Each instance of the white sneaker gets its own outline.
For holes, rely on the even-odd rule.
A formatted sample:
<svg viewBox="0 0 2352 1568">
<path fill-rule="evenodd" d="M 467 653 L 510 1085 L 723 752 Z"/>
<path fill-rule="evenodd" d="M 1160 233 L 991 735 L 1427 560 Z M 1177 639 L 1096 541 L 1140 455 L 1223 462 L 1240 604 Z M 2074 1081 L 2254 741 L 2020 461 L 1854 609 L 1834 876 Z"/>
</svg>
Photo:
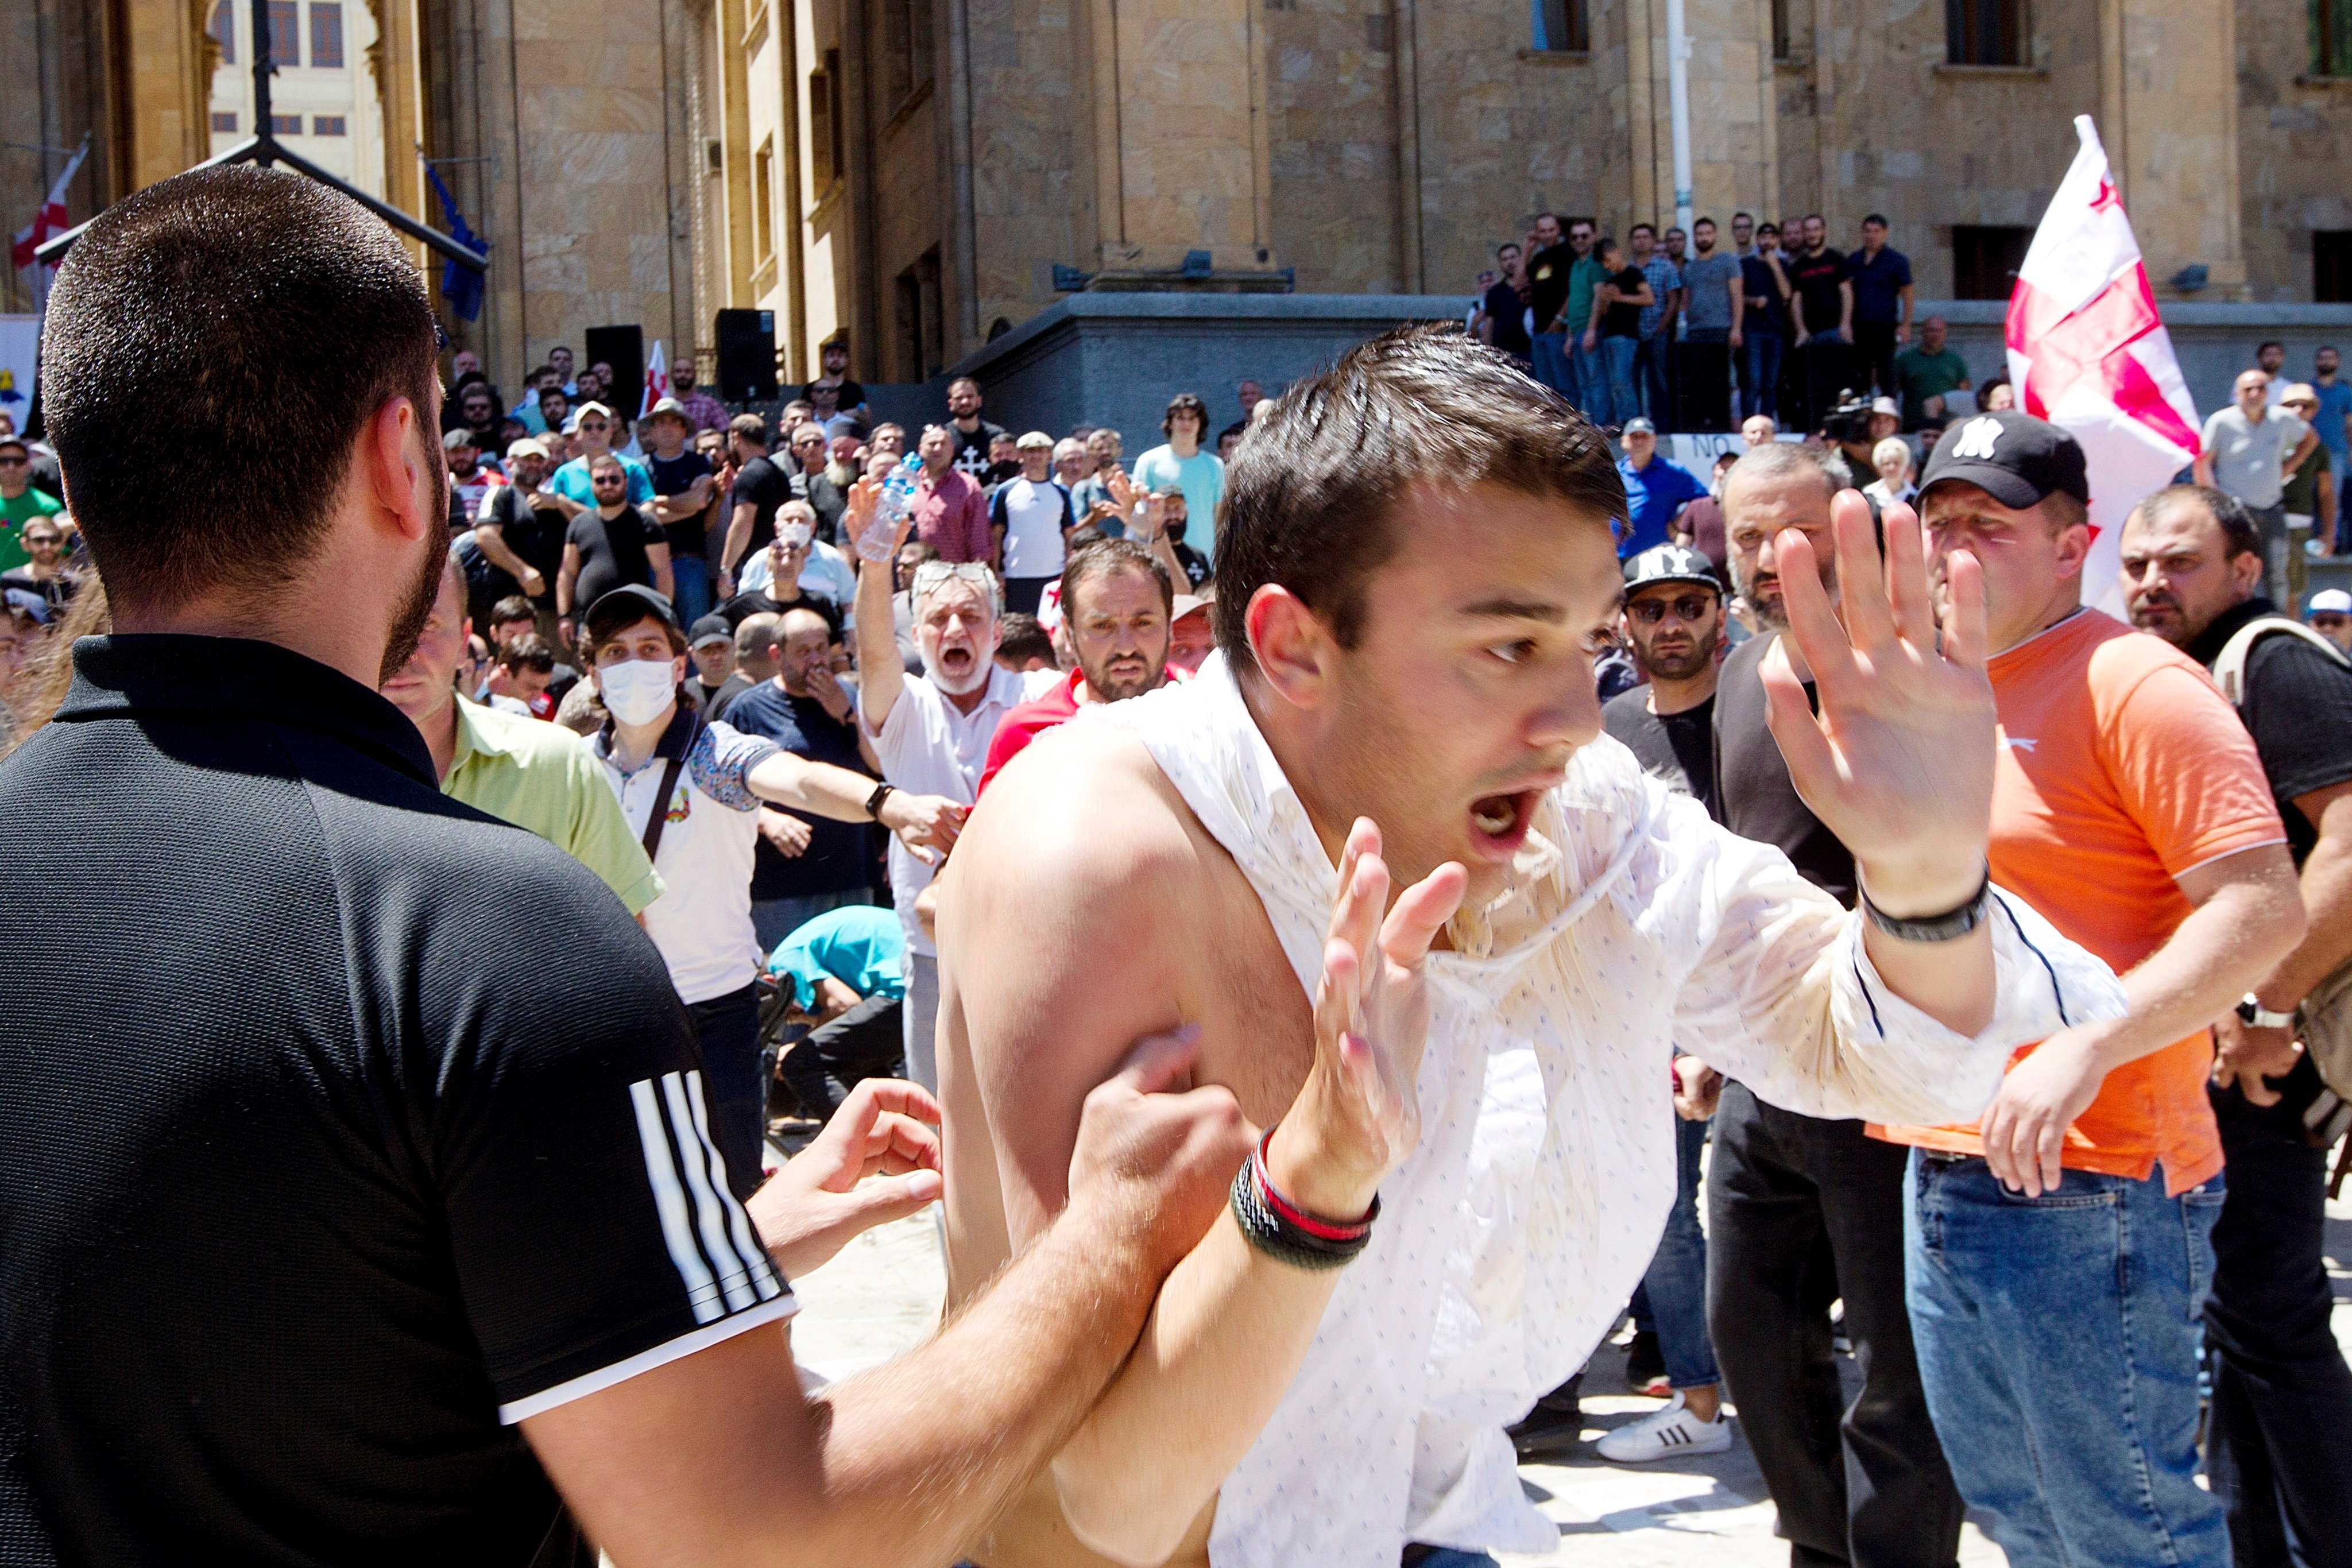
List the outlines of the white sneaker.
<svg viewBox="0 0 2352 1568">
<path fill-rule="evenodd" d="M 1670 1458 L 1717 1453 L 1727 1449 L 1733 1442 L 1729 1420 L 1719 1412 L 1713 1421 L 1700 1421 L 1688 1408 L 1684 1395 L 1677 1391 L 1666 1407 L 1633 1425 L 1617 1428 L 1602 1437 L 1595 1446 L 1602 1458 L 1620 1463 L 1639 1463 Z"/>
</svg>

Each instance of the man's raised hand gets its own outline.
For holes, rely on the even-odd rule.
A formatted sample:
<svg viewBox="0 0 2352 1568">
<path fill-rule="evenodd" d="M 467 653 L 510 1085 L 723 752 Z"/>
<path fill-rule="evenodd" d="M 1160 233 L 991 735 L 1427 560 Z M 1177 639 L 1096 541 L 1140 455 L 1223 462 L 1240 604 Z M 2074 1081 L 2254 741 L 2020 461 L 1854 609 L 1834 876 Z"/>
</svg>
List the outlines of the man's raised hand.
<svg viewBox="0 0 2352 1568">
<path fill-rule="evenodd" d="M 1432 943 L 1458 907 L 1467 880 L 1464 867 L 1448 862 L 1389 904 L 1390 880 L 1376 824 L 1359 818 L 1349 833 L 1339 870 L 1339 886 L 1314 1008 L 1316 1057 L 1306 1083 L 1267 1149 L 1268 1165 L 1276 1186 L 1312 1212 L 1335 1220 L 1351 1220 L 1367 1210 L 1382 1178 L 1400 1165 L 1417 1144 L 1420 1129 L 1416 1082 L 1430 1019 L 1423 967 Z"/>
<path fill-rule="evenodd" d="M 1995 704 L 1986 670 L 1986 606 L 1980 569 L 1971 554 L 1956 550 L 1945 564 L 1948 599 L 1940 631 L 1929 591 L 1920 524 L 1911 507 L 1898 504 L 1884 510 L 1885 560 L 1875 549 L 1867 503 L 1858 492 L 1844 491 L 1832 502 L 1839 598 L 1835 607 L 1822 586 L 1811 541 L 1792 528 L 1774 538 L 1791 640 L 1813 674 L 1820 712 L 1812 711 L 1783 643 L 1760 665 L 1771 727 L 1805 805 L 1853 852 L 1874 904 L 1897 917 L 1939 914 L 1967 902 L 1984 877 L 1997 741 Z"/>
</svg>

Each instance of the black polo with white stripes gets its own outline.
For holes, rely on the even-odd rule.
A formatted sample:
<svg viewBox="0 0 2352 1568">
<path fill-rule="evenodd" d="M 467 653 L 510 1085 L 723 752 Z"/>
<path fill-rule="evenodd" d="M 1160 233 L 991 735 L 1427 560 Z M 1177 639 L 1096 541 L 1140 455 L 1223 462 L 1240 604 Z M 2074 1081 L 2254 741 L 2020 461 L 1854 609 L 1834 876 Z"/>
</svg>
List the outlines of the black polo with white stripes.
<svg viewBox="0 0 2352 1568">
<path fill-rule="evenodd" d="M 693 1033 L 655 948 L 596 876 L 539 838 L 443 797 L 416 729 L 373 690 L 289 651 L 250 640 L 128 636 L 80 643 L 76 683 L 58 716 L 0 765 L 0 840 L 16 848 L 0 888 L 0 1562 L 343 1564 L 565 1561 L 571 1533 L 554 1492 L 512 1423 L 792 1312 L 793 1301 L 733 1197 L 713 1143 Z"/>
</svg>

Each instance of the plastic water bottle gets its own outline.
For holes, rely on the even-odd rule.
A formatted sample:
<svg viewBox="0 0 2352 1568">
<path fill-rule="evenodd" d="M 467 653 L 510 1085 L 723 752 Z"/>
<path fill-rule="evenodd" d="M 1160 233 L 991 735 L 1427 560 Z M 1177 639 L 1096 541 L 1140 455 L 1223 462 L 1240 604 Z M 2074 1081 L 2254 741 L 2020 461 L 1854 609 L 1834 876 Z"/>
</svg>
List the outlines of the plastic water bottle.
<svg viewBox="0 0 2352 1568">
<path fill-rule="evenodd" d="M 897 528 L 908 513 L 922 466 L 919 455 L 909 454 L 886 477 L 871 520 L 857 540 L 860 556 L 876 562 L 887 561 L 895 549 Z"/>
</svg>

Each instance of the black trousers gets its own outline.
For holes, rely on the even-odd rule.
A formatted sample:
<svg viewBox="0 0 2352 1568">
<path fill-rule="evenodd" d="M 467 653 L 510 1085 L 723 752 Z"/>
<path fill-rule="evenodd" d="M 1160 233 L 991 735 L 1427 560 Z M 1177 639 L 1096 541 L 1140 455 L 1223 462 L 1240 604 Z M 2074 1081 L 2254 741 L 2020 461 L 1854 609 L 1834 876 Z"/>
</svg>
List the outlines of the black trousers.
<svg viewBox="0 0 2352 1568">
<path fill-rule="evenodd" d="M 2249 1104 L 2236 1088 L 2210 1091 L 2227 1162 L 2228 1195 L 2213 1237 L 2217 1266 L 2205 1322 L 2212 1389 L 2207 1465 L 2213 1492 L 2225 1502 L 2236 1568 L 2331 1568 L 2352 1563 L 2352 1377 L 2331 1328 L 2332 1292 L 2323 1257 L 2326 1155 L 2302 1137 L 2295 1079 L 2316 1074 L 2307 1058 L 2277 1086 L 2286 1092 L 2283 1104 L 2265 1108 Z"/>
<path fill-rule="evenodd" d="M 1896 322 L 1857 322 L 1853 326 L 1856 392 L 1865 390 L 1860 383 L 1865 380 L 1874 381 L 1879 394 L 1900 398 L 1894 381 L 1893 363 L 1895 352 Z"/>
<path fill-rule="evenodd" d="M 1714 1125 L 1715 1150 L 1708 1180 L 1707 1316 L 1718 1362 L 1798 1565 L 1852 1564 L 1855 1568 L 1951 1568 L 1965 1511 L 1931 1423 L 1914 1353 L 1905 1294 L 1904 1211 L 1908 1149 L 1867 1137 L 1861 1122 L 1816 1120 L 1765 1104 L 1737 1082 L 1726 1083 Z M 1839 1296 L 1863 1386 L 1850 1405 L 1843 1396 L 1832 1348 L 1828 1304 Z"/>
<path fill-rule="evenodd" d="M 711 1136 L 726 1164 L 729 1186 L 739 1198 L 748 1198 L 764 1179 L 765 1099 L 759 1049 L 759 1004 L 756 985 L 748 985 L 739 991 L 688 1006 L 702 1055 Z"/>
<path fill-rule="evenodd" d="M 793 1045 L 782 1056 L 777 1070 L 806 1110 L 828 1119 L 853 1088 L 866 1078 L 898 1076 L 903 1072 L 903 1004 L 899 998 L 877 995 L 867 998 Z"/>
<path fill-rule="evenodd" d="M 1817 431 L 1840 401 L 1840 392 L 1862 390 L 1853 345 L 1815 337 L 1801 347 L 1790 344 L 1784 361 L 1781 429 L 1809 434 Z"/>
</svg>

